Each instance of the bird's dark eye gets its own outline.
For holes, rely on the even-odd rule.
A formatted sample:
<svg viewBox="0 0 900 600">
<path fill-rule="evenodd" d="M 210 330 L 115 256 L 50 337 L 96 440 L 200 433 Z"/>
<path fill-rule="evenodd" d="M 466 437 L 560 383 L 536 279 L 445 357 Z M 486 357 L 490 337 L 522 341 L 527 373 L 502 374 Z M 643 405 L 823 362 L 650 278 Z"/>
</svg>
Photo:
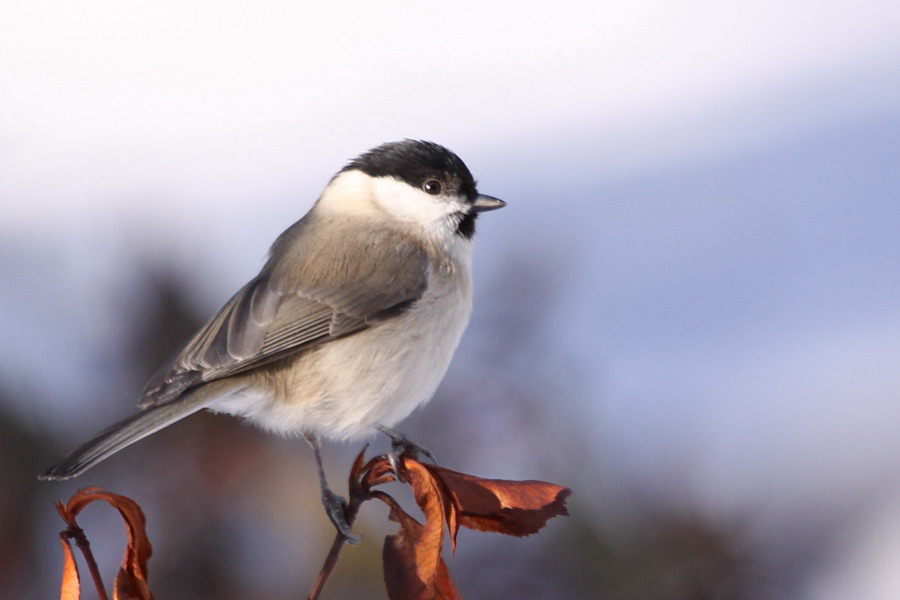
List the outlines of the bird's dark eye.
<svg viewBox="0 0 900 600">
<path fill-rule="evenodd" d="M 423 184 L 422 189 L 427 193 L 431 195 L 437 195 L 441 193 L 442 189 L 441 181 L 436 180 L 432 179 L 427 181 Z"/>
</svg>

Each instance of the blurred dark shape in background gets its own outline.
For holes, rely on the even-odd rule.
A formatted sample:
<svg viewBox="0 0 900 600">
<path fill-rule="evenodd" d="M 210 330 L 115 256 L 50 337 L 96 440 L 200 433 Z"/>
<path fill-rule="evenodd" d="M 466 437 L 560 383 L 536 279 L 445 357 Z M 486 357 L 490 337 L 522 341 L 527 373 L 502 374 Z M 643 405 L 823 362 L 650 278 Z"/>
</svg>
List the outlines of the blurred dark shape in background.
<svg viewBox="0 0 900 600">
<path fill-rule="evenodd" d="M 750 598 L 759 579 L 753 554 L 734 523 L 715 524 L 701 516 L 662 505 L 632 503 L 626 521 L 609 504 L 598 464 L 584 446 L 591 426 L 578 427 L 567 418 L 566 397 L 576 383 L 552 365 L 528 364 L 541 342 L 538 325 L 554 300 L 554 279 L 535 264 L 516 259 L 506 266 L 504 279 L 485 285 L 472 327 L 437 398 L 402 425 L 402 429 L 435 452 L 441 464 L 490 477 L 546 479 L 574 488 L 570 518 L 556 520 L 540 534 L 523 539 L 465 532 L 449 565 L 465 597 L 658 599 Z M 0 585 L 6 597 L 55 597 L 62 562 L 55 534 L 61 528 L 51 500 L 68 497 L 76 488 L 98 484 L 136 499 L 145 510 L 155 552 L 150 564 L 152 587 L 159 598 L 294 598 L 308 590 L 334 534 L 321 512 L 310 453 L 301 439 L 280 440 L 223 415 L 198 414 L 130 447 L 78 479 L 62 484 L 39 483 L 34 476 L 57 457 L 59 432 L 30 430 L 11 412 L 0 421 L 2 487 Z M 131 345 L 108 354 L 119 362 L 103 367 L 133 374 L 130 398 L 97 399 L 97 407 L 122 407 L 109 421 L 124 415 L 137 395 L 143 380 L 202 324 L 204 318 L 191 306 L 189 282 L 161 267 L 143 267 L 142 295 L 125 327 L 132 335 Z M 363 545 L 347 550 L 325 593 L 328 598 L 382 597 L 380 557 L 382 536 L 394 530 L 382 509 L 365 506 L 358 528 L 366 536 Z M 97 509 L 82 522 L 109 577 L 118 563 L 124 535 L 114 515 Z M 325 452 L 332 481 L 341 490 L 356 447 L 329 446 Z M 584 366 L 572 359 L 565 370 L 571 376 Z M 81 423 L 73 422 L 71 428 L 86 437 Z"/>
<path fill-rule="evenodd" d="M 21 592 L 7 597 L 27 597 L 36 589 L 33 582 L 42 580 L 46 574 L 40 573 L 38 562 L 40 547 L 44 545 L 39 538 L 38 522 L 48 516 L 53 507 L 39 500 L 41 483 L 35 478 L 43 459 L 48 459 L 48 453 L 42 442 L 40 432 L 30 430 L 15 412 L 8 410 L 12 393 L 0 381 L 0 483 L 0 578 L 0 591 Z M 52 548 L 56 541 L 51 538 L 45 547 Z"/>
</svg>

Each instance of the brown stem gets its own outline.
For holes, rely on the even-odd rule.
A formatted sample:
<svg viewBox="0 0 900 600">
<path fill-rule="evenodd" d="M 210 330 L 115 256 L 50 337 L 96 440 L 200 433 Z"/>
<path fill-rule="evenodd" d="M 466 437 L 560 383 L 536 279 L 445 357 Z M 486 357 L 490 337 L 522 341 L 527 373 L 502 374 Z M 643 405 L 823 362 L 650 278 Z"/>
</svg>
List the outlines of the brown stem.
<svg viewBox="0 0 900 600">
<path fill-rule="evenodd" d="M 362 504 L 381 492 L 372 491 L 372 487 L 396 480 L 389 461 L 385 455 L 376 456 L 364 463 L 364 457 L 368 444 L 366 444 L 359 454 L 351 470 L 348 485 L 350 498 L 345 514 L 347 525 L 352 526 L 358 514 Z M 326 582 L 335 567 L 346 540 L 338 531 L 331 547 L 307 600 L 318 600 Z"/>
<path fill-rule="evenodd" d="M 311 590 L 307 600 L 318 600 L 326 582 L 337 563 L 341 552 L 346 540 L 340 532 L 336 532 L 334 540 L 318 576 Z M 347 525 L 352 526 L 357 516 L 362 503 L 369 498 L 360 494 L 352 494 L 345 513 Z"/>
<path fill-rule="evenodd" d="M 67 537 L 74 540 L 81 551 L 92 577 L 98 596 L 99 600 L 108 600 L 108 596 L 97 564 L 92 552 L 89 541 L 81 528 L 74 524 L 74 519 L 67 530 L 61 534 Z"/>
</svg>

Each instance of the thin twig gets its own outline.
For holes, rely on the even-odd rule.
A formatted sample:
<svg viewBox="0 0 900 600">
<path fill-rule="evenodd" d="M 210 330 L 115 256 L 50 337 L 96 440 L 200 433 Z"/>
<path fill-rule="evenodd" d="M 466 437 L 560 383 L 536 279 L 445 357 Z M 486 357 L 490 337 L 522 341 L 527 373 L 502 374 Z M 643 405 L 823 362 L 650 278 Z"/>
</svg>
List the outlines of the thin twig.
<svg viewBox="0 0 900 600">
<path fill-rule="evenodd" d="M 318 600 L 327 580 L 337 563 L 341 552 L 346 542 L 346 538 L 339 532 L 336 532 L 335 538 L 318 576 L 309 595 L 307 600 Z M 345 516 L 348 526 L 352 526 L 357 516 L 362 503 L 369 498 L 360 495 L 351 493 L 351 498 L 345 513 Z"/>
<path fill-rule="evenodd" d="M 344 537 L 338 532 L 324 563 L 309 595 L 307 600 L 318 600 L 326 582 L 338 561 L 342 548 L 346 541 Z M 348 524 L 352 523 L 348 518 Z"/>
<path fill-rule="evenodd" d="M 352 526 L 363 503 L 380 493 L 372 490 L 373 487 L 396 480 L 389 461 L 385 455 L 378 455 L 364 463 L 368 443 L 364 445 L 351 469 L 348 485 L 350 499 L 344 516 L 348 526 Z M 326 582 L 336 565 L 343 547 L 347 541 L 341 533 L 337 532 L 329 552 L 309 595 L 307 600 L 318 600 Z"/>
<path fill-rule="evenodd" d="M 67 530 L 63 532 L 63 535 L 74 540 L 82 553 L 91 575 L 100 600 L 108 600 L 108 596 L 97 564 L 92 552 L 89 541 L 83 531 L 75 522 L 73 518 Z"/>
</svg>

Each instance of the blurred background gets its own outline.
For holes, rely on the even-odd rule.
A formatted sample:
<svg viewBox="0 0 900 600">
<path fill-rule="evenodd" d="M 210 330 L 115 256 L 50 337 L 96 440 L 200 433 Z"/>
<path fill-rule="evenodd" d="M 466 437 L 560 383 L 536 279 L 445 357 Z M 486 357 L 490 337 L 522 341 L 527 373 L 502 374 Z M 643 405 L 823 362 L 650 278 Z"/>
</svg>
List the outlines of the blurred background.
<svg viewBox="0 0 900 600">
<path fill-rule="evenodd" d="M 155 550 L 150 581 L 158 598 L 294 598 L 306 595 L 333 534 L 321 511 L 310 452 L 303 440 L 278 440 L 226 416 L 196 415 L 124 451 L 73 482 L 39 483 L 34 476 L 96 431 L 131 412 L 142 384 L 164 358 L 261 267 L 270 241 L 309 208 L 332 174 L 350 158 L 384 141 L 413 137 L 445 143 L 466 161 L 485 192 L 509 201 L 507 209 L 479 219 L 475 316 L 436 399 L 400 426 L 411 438 L 432 449 L 444 466 L 488 477 L 544 479 L 571 487 L 570 513 L 527 540 L 465 532 L 449 565 L 465 598 L 515 598 L 872 600 L 894 598 L 900 585 L 900 124 L 900 4 L 891 1 L 722 3 L 710 1 L 351 3 L 96 0 L 88 4 L 2 0 L 0 11 L 0 584 L 3 597 L 55 598 L 62 563 L 53 501 L 95 484 L 135 498 L 145 509 Z M 367 540 L 345 552 L 325 598 L 379 598 L 381 537 L 393 531 L 382 506 L 367 505 L 357 526 Z M 124 537 L 115 512 L 92 507 L 81 518 L 109 578 L 117 569 Z M 358 446 L 327 446 L 328 472 L 339 490 Z"/>
</svg>

